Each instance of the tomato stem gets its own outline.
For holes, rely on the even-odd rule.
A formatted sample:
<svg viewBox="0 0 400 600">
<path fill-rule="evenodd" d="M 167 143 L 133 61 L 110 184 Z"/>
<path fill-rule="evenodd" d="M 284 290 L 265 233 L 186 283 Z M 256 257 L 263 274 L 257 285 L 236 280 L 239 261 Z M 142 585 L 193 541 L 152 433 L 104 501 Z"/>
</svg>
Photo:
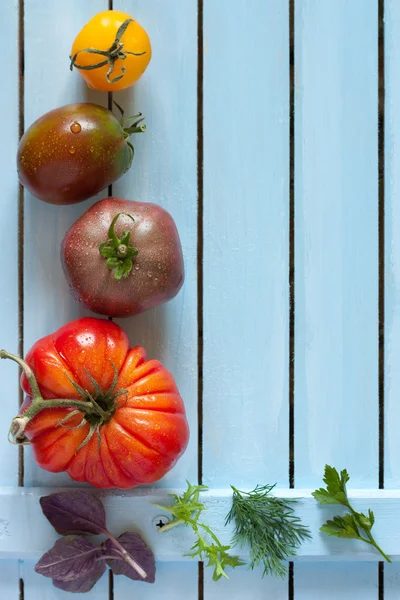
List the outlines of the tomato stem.
<svg viewBox="0 0 400 600">
<path fill-rule="evenodd" d="M 87 437 L 84 441 L 83 445 L 89 441 L 95 431 L 100 425 L 108 420 L 111 413 L 105 412 L 96 400 L 90 396 L 90 394 L 77 386 L 82 392 L 82 400 L 67 398 L 44 399 L 41 393 L 35 376 L 32 370 L 26 362 L 20 358 L 4 350 L 0 350 L 0 359 L 10 359 L 17 363 L 23 370 L 27 378 L 31 388 L 32 402 L 28 408 L 23 413 L 18 415 L 12 420 L 9 432 L 9 437 L 13 443 L 20 444 L 24 444 L 28 442 L 25 432 L 26 428 L 29 424 L 42 410 L 54 408 L 66 408 L 75 409 L 74 413 L 81 413 L 83 418 L 87 417 L 90 424 L 90 430 Z M 71 414 L 65 416 L 59 423 L 60 426 L 73 415 Z"/>
</svg>

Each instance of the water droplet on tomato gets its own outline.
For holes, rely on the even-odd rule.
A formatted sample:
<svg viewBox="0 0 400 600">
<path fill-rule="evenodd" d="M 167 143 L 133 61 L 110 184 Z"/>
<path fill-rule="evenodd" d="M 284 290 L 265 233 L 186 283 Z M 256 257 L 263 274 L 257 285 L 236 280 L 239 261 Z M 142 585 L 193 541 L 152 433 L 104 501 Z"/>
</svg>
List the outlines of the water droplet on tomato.
<svg viewBox="0 0 400 600">
<path fill-rule="evenodd" d="M 75 134 L 79 133 L 81 130 L 82 129 L 80 124 L 78 122 L 74 122 L 70 127 L 71 132 Z"/>
<path fill-rule="evenodd" d="M 147 275 L 150 279 L 152 277 L 152 273 L 153 272 L 149 271 L 148 270 Z"/>
<path fill-rule="evenodd" d="M 75 155 L 76 150 L 74 146 L 71 146 L 69 149 L 69 153 L 73 155 L 74 153 Z"/>
<path fill-rule="evenodd" d="M 93 153 L 94 149 L 91 145 L 90 150 L 91 153 L 92 151 Z"/>
<path fill-rule="evenodd" d="M 135 265 L 134 269 L 135 267 L 135 271 L 136 269 L 138 271 L 140 267 L 138 266 L 140 265 Z"/>
</svg>

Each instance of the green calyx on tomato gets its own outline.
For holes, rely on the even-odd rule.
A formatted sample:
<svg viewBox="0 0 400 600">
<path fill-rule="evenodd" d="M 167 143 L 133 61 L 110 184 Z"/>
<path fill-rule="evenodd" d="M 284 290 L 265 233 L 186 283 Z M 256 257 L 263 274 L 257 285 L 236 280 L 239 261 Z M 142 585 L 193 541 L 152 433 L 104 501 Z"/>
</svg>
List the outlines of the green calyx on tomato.
<svg viewBox="0 0 400 600">
<path fill-rule="evenodd" d="M 130 245 L 130 230 L 125 230 L 120 239 L 116 236 L 114 228 L 116 222 L 121 215 L 127 216 L 134 222 L 133 217 L 128 213 L 118 212 L 112 220 L 108 233 L 108 240 L 99 245 L 99 251 L 102 257 L 106 259 L 107 266 L 112 271 L 116 280 L 119 281 L 123 278 L 127 278 L 131 272 L 133 267 L 133 260 L 138 254 L 138 249 Z"/>
<path fill-rule="evenodd" d="M 134 149 L 133 144 L 129 140 L 130 136 L 135 133 L 144 133 L 146 130 L 146 125 L 143 123 L 144 119 L 141 112 L 137 113 L 137 114 L 127 118 L 124 118 L 124 111 L 120 105 L 114 101 L 115 106 L 117 107 L 121 114 L 121 121 L 120 121 L 126 142 L 131 152 L 131 158 L 129 164 L 126 169 L 126 172 L 131 167 L 134 156 Z M 135 119 L 136 119 L 134 123 L 128 126 L 126 124 Z"/>
<path fill-rule="evenodd" d="M 13 418 L 9 432 L 10 441 L 18 445 L 30 443 L 25 434 L 26 426 L 43 410 L 51 408 L 70 408 L 75 409 L 58 422 L 57 427 L 63 426 L 70 419 L 81 413 L 84 417 L 78 427 L 80 428 L 88 424 L 90 428 L 87 435 L 76 451 L 84 447 L 96 432 L 99 436 L 99 428 L 112 418 L 119 404 L 117 399 L 121 396 L 127 394 L 127 390 L 123 389 L 116 390 L 118 378 L 118 371 L 114 364 L 110 361 L 115 374 L 108 391 L 104 392 L 96 381 L 85 368 L 86 374 L 93 385 L 94 393 L 85 390 L 74 381 L 65 373 L 67 377 L 81 398 L 80 400 L 64 398 L 59 398 L 51 400 L 45 400 L 40 391 L 35 375 L 27 363 L 20 358 L 4 350 L 0 350 L 0 359 L 10 359 L 19 364 L 26 376 L 32 391 L 32 403 L 24 413 Z"/>
</svg>

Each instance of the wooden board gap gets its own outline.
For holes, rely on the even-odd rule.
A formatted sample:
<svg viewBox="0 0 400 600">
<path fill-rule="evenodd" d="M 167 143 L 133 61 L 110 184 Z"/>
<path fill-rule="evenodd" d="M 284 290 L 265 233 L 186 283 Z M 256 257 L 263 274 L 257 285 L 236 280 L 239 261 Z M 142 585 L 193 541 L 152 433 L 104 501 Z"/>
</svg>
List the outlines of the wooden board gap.
<svg viewBox="0 0 400 600">
<path fill-rule="evenodd" d="M 17 238 L 18 248 L 17 257 L 18 279 L 18 352 L 20 356 L 24 356 L 24 190 L 22 185 L 19 185 L 18 192 L 18 223 Z M 19 0 L 18 27 L 18 63 L 19 77 L 18 100 L 19 109 L 18 138 L 20 139 L 24 133 L 25 125 L 24 99 L 25 93 L 24 87 L 25 53 L 25 9 L 24 0 Z M 23 449 L 20 448 L 18 454 L 18 486 L 24 486 L 24 456 Z M 20 369 L 18 375 L 18 384 L 19 394 L 18 399 L 20 407 L 23 401 L 23 392 L 19 385 Z"/>
<path fill-rule="evenodd" d="M 378 371 L 379 383 L 379 488 L 384 489 L 385 464 L 384 466 L 385 444 L 384 434 L 385 426 L 385 302 L 385 57 L 384 0 L 379 0 L 378 7 L 378 176 L 378 215 L 379 289 L 378 312 L 379 330 L 378 334 L 379 350 L 379 366 Z"/>
<path fill-rule="evenodd" d="M 295 409 L 294 405 L 295 399 L 295 180 L 295 62 L 295 11 L 294 0 L 289 0 L 289 46 L 290 76 L 289 127 L 290 136 L 289 147 L 289 175 L 290 179 L 289 186 L 289 486 L 293 489 L 295 481 L 295 463 L 294 458 L 295 446 L 295 419 L 294 415 Z"/>
<path fill-rule="evenodd" d="M 203 330 L 203 291 L 204 287 L 203 280 L 204 233 L 203 226 L 204 202 L 204 132 L 203 118 L 204 114 L 203 103 L 203 85 L 204 63 L 203 45 L 204 41 L 203 28 L 203 18 L 204 13 L 203 0 L 198 0 L 198 10 L 197 71 L 197 184 L 198 204 L 197 209 L 198 213 L 197 224 L 197 310 L 198 340 L 198 481 L 200 485 L 203 480 L 203 365 L 204 353 Z"/>
</svg>

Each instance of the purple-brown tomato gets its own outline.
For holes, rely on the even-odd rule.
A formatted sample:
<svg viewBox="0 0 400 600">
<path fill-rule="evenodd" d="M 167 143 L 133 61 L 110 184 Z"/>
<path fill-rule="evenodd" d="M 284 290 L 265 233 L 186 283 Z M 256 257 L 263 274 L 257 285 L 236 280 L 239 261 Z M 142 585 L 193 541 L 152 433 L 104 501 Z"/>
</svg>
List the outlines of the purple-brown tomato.
<svg viewBox="0 0 400 600">
<path fill-rule="evenodd" d="M 121 177 L 131 166 L 134 153 L 129 137 L 133 133 L 145 131 L 140 113 L 131 119 L 119 120 L 110 110 L 94 104 L 81 103 L 67 105 L 48 112 L 33 123 L 22 136 L 18 149 L 17 164 L 20 183 L 35 196 L 46 202 L 59 205 L 72 204 L 88 199 Z"/>
<path fill-rule="evenodd" d="M 93 312 L 113 317 L 128 317 L 145 311 L 169 300 L 177 294 L 183 284 L 184 276 L 184 268 L 181 244 L 175 223 L 170 214 L 158 205 L 110 197 L 96 203 L 75 222 L 67 232 L 62 244 L 61 257 L 65 274 L 71 289 L 76 299 Z"/>
</svg>

